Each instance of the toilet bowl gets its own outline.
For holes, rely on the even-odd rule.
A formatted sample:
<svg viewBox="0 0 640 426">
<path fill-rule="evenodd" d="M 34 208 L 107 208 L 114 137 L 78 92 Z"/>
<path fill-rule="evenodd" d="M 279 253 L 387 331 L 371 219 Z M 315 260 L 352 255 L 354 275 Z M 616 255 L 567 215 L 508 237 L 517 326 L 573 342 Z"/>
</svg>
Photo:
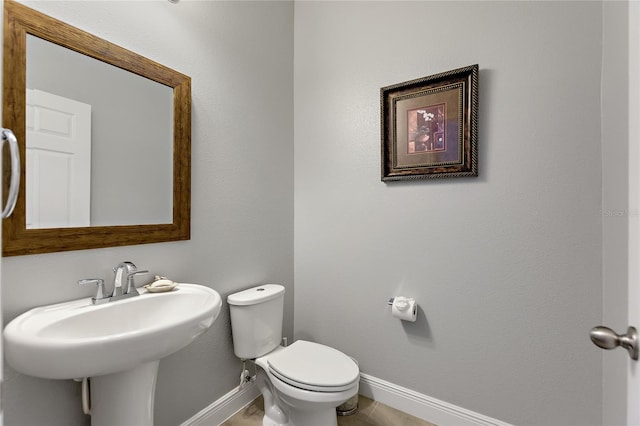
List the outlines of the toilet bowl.
<svg viewBox="0 0 640 426">
<path fill-rule="evenodd" d="M 282 338 L 282 317 L 284 286 L 268 284 L 243 291 L 229 296 L 234 347 L 234 351 L 239 358 L 253 361 L 256 366 L 256 383 L 263 396 L 265 407 L 263 426 L 337 426 L 336 408 L 357 394 L 359 389 L 359 369 L 356 361 L 338 350 L 322 344 L 299 340 L 285 347 L 279 345 Z"/>
</svg>

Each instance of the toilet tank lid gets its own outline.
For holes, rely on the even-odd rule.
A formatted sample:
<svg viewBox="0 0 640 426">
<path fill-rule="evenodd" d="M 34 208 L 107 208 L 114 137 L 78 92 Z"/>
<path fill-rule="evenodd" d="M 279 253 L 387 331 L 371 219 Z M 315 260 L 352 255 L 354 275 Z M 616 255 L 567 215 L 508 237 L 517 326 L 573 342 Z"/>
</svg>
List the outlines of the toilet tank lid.
<svg viewBox="0 0 640 426">
<path fill-rule="evenodd" d="M 268 301 L 280 297 L 285 291 L 284 286 L 276 284 L 266 284 L 255 287 L 236 293 L 232 294 L 227 297 L 227 302 L 231 305 L 241 306 L 252 305 Z"/>
</svg>

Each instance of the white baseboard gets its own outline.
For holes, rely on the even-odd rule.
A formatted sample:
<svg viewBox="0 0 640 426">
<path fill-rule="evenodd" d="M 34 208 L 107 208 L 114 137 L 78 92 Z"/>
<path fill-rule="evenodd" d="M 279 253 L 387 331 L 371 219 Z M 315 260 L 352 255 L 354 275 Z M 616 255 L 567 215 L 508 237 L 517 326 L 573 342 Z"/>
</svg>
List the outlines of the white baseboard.
<svg viewBox="0 0 640 426">
<path fill-rule="evenodd" d="M 441 426 L 512 426 L 509 424 L 445 402 L 366 374 L 361 373 L 359 394 L 414 416 Z M 241 389 L 237 387 L 180 425 L 183 426 L 218 426 L 234 414 L 253 401 L 260 393 L 256 385 L 252 383 Z"/>
<path fill-rule="evenodd" d="M 364 396 L 439 426 L 512 426 L 506 423 L 428 396 L 369 375 L 361 373 L 359 393 Z"/>
<path fill-rule="evenodd" d="M 241 389 L 237 387 L 232 390 L 192 417 L 180 425 L 182 426 L 218 426 L 250 403 L 260 395 L 260 391 L 254 383 L 249 383 Z"/>
</svg>

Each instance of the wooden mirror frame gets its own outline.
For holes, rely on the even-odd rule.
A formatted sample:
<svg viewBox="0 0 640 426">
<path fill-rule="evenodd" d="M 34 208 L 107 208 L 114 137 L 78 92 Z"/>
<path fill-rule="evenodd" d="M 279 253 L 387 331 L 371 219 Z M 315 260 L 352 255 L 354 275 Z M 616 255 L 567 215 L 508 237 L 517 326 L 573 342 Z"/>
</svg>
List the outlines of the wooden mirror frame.
<svg viewBox="0 0 640 426">
<path fill-rule="evenodd" d="M 191 79 L 187 76 L 130 51 L 11 0 L 5 0 L 4 5 L 3 99 L 3 126 L 12 130 L 18 139 L 21 158 L 21 185 L 14 214 L 2 222 L 2 256 L 22 255 L 172 241 L 190 240 L 191 128 Z M 152 80 L 172 88 L 174 93 L 173 172 L 173 224 L 150 224 L 69 228 L 26 229 L 25 157 L 26 151 L 26 43 L 27 33 Z M 4 155 L 4 194 L 8 187 L 10 163 Z"/>
</svg>

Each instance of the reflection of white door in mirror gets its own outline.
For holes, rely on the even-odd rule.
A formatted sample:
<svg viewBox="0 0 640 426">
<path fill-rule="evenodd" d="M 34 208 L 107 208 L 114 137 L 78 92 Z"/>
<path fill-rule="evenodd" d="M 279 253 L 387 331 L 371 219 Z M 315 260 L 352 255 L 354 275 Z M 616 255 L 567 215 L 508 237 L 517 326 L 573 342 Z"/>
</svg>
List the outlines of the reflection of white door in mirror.
<svg viewBox="0 0 640 426">
<path fill-rule="evenodd" d="M 91 105 L 38 90 L 27 89 L 26 104 L 27 143 L 26 156 L 26 195 L 27 199 L 26 220 L 26 229 L 44 228 L 81 227 L 90 226 L 91 141 Z"/>
</svg>

